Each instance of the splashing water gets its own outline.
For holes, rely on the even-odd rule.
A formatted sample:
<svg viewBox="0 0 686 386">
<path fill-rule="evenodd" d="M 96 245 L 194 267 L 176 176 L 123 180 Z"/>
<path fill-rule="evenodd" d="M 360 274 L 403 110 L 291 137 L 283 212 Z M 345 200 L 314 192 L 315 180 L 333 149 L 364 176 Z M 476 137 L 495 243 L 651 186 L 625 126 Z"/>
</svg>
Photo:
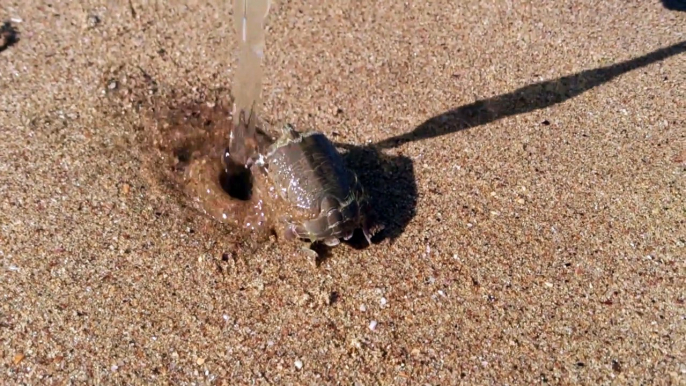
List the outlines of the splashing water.
<svg viewBox="0 0 686 386">
<path fill-rule="evenodd" d="M 255 140 L 255 130 L 261 105 L 261 94 L 263 75 L 262 60 L 264 56 L 265 38 L 265 22 L 270 6 L 270 0 L 234 0 L 234 27 L 238 35 L 239 44 L 238 55 L 238 66 L 233 84 L 234 104 L 233 118 L 234 128 L 231 133 L 229 151 L 231 159 L 239 164 L 244 164 L 257 147 Z M 241 114 L 245 115 L 248 125 L 238 125 Z"/>
</svg>

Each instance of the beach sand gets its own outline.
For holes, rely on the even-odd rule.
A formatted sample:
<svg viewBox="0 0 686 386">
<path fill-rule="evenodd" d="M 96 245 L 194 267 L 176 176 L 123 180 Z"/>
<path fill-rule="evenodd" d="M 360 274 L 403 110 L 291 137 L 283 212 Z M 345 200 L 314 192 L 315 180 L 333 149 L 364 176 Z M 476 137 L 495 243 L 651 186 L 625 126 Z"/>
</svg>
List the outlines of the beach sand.
<svg viewBox="0 0 686 386">
<path fill-rule="evenodd" d="M 173 120 L 164 112 L 182 105 L 199 113 L 206 107 L 227 114 L 216 100 L 229 98 L 236 61 L 230 2 L 72 1 L 8 0 L 0 4 L 2 27 L 0 66 L 0 385 L 126 384 L 229 385 L 245 384 L 344 385 L 557 384 L 686 384 L 686 13 L 657 1 L 563 1 L 547 3 L 502 1 L 372 2 L 276 2 L 268 14 L 264 119 L 322 131 L 345 150 L 348 163 L 359 173 L 386 228 L 370 246 L 343 243 L 313 263 L 282 241 L 263 240 L 204 215 L 173 181 L 150 138 Z"/>
</svg>

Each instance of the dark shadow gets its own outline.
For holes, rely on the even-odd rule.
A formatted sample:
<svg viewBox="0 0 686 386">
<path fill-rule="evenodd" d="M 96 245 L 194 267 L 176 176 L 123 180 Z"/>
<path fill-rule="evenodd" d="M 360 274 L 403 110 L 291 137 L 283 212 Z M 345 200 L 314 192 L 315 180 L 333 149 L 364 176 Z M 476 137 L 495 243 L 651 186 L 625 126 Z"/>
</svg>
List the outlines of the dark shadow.
<svg viewBox="0 0 686 386">
<path fill-rule="evenodd" d="M 417 188 L 412 159 L 401 155 L 397 156 L 384 155 L 378 148 L 370 146 L 359 146 L 343 144 L 335 144 L 346 151 L 342 154 L 347 166 L 356 172 L 367 194 L 370 201 L 372 224 L 381 225 L 385 228 L 372 237 L 372 243 L 378 243 L 387 238 L 394 239 L 401 235 L 410 220 L 414 217 L 417 200 Z M 369 246 L 361 231 L 357 230 L 350 240 L 344 242 L 355 249 L 363 249 Z"/>
<path fill-rule="evenodd" d="M 316 266 L 319 267 L 327 261 L 332 255 L 332 248 L 327 246 L 324 243 L 318 242 L 314 243 L 311 243 L 310 247 L 317 255 L 315 262 Z"/>
<path fill-rule="evenodd" d="M 5 21 L 0 28 L 0 52 L 2 52 L 15 44 L 19 41 L 19 33 L 16 28 L 11 25 L 9 21 Z"/>
<path fill-rule="evenodd" d="M 684 41 L 655 51 L 637 58 L 605 67 L 585 71 L 553 80 L 541 82 L 526 86 L 509 93 L 476 102 L 451 110 L 427 120 L 411 132 L 383 140 L 373 145 L 380 149 L 394 148 L 405 143 L 441 136 L 473 127 L 487 124 L 503 118 L 549 107 L 566 101 L 607 82 L 625 73 L 663 60 L 686 51 L 686 41 Z"/>
<path fill-rule="evenodd" d="M 686 11 L 686 0 L 662 0 L 662 3 L 664 7 L 670 10 L 681 11 Z"/>
</svg>

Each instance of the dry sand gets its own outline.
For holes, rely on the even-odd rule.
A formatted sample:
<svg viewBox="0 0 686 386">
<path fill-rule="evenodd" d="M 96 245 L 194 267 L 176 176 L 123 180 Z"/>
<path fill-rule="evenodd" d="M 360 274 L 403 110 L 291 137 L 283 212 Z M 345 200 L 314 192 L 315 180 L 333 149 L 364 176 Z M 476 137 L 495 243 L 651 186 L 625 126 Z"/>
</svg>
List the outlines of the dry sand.
<svg viewBox="0 0 686 386">
<path fill-rule="evenodd" d="M 340 245 L 316 267 L 277 242 L 260 243 L 199 213 L 185 197 L 165 184 L 151 149 L 142 141 L 152 129 L 141 118 L 153 111 L 135 98 L 152 94 L 159 106 L 172 106 L 171 89 L 202 104 L 205 93 L 227 95 L 235 62 L 229 2 L 81 1 L 7 0 L 0 5 L 0 17 L 10 23 L 3 29 L 0 65 L 0 383 L 9 385 L 120 384 L 410 384 L 686 384 L 686 86 L 686 14 L 676 1 L 638 0 L 530 2 L 503 1 L 371 2 L 276 2 L 269 15 L 265 93 L 267 118 L 320 129 L 350 150 L 348 158 L 369 188 L 388 230 L 369 248 Z M 113 78 L 130 95 L 127 103 L 116 102 L 107 90 Z M 156 85 L 152 91 L 133 87 L 137 77 Z"/>
</svg>

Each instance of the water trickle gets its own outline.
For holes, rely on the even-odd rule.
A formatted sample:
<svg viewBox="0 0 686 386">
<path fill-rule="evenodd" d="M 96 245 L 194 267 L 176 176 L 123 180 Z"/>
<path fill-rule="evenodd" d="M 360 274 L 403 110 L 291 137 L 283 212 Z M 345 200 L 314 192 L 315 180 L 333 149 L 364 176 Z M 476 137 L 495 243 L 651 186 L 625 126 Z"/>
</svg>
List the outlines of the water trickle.
<svg viewBox="0 0 686 386">
<path fill-rule="evenodd" d="M 255 128 L 258 124 L 261 107 L 261 96 L 264 73 L 262 66 L 265 44 L 265 24 L 270 5 L 270 0 L 234 0 L 233 7 L 234 28 L 238 36 L 238 65 L 233 84 L 234 107 L 233 116 L 234 129 L 231 134 L 229 150 L 231 159 L 240 164 L 244 164 L 248 157 L 256 150 L 255 133 Z M 238 125 L 240 114 L 245 114 L 248 125 Z"/>
</svg>

